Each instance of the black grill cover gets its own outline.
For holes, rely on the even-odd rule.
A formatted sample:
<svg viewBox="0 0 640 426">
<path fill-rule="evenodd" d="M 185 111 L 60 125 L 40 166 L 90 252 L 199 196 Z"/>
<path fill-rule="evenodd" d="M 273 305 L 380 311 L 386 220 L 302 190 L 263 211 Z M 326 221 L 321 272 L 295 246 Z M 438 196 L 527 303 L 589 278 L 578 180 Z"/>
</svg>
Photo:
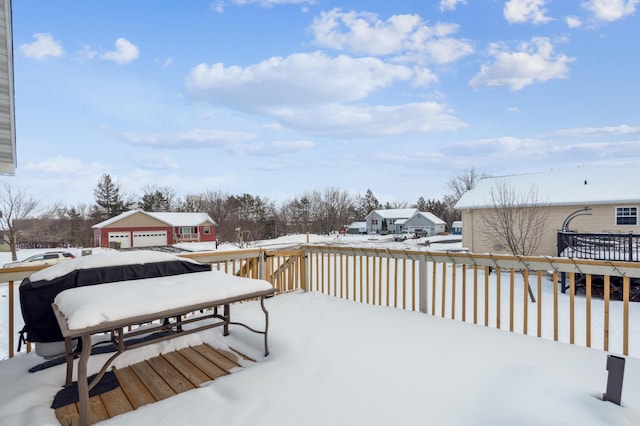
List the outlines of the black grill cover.
<svg viewBox="0 0 640 426">
<path fill-rule="evenodd" d="M 31 342 L 55 342 L 64 340 L 51 306 L 57 294 L 67 289 L 84 286 L 121 281 L 177 275 L 186 273 L 211 271 L 210 265 L 183 260 L 166 261 L 138 264 L 132 264 L 73 270 L 65 275 L 49 280 L 31 281 L 29 277 L 24 279 L 19 286 L 19 293 L 22 313 L 25 325 L 21 337 Z"/>
</svg>

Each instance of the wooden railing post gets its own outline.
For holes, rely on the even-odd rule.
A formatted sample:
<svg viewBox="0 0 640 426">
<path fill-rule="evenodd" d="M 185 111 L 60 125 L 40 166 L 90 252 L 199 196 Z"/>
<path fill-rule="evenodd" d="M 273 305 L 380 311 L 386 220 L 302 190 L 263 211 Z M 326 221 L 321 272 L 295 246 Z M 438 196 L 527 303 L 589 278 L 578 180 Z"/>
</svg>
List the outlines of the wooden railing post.
<svg viewBox="0 0 640 426">
<path fill-rule="evenodd" d="M 302 258 L 300 263 L 302 267 L 302 271 L 300 273 L 302 279 L 301 288 L 303 291 L 308 292 L 310 288 L 310 279 L 309 274 L 310 268 L 309 264 L 310 260 L 310 253 L 306 250 L 302 250 L 301 253 Z"/>
<path fill-rule="evenodd" d="M 425 255 L 418 260 L 418 276 L 419 308 L 420 312 L 428 313 L 428 276 L 427 259 Z"/>
</svg>

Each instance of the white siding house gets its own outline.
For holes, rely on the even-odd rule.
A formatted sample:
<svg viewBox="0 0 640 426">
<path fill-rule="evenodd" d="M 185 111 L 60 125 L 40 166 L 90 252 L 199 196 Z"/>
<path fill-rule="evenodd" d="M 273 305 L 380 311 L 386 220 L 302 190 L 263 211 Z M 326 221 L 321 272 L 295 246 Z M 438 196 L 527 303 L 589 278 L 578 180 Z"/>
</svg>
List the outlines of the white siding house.
<svg viewBox="0 0 640 426">
<path fill-rule="evenodd" d="M 610 168 L 587 167 L 542 173 L 507 176 L 481 179 L 475 188 L 464 194 L 454 208 L 462 211 L 462 245 L 473 252 L 482 253 L 507 253 L 507 249 L 496 243 L 483 226 L 482 215 L 491 207 L 490 194 L 501 181 L 507 183 L 515 194 L 528 194 L 533 188 L 537 193 L 537 203 L 545 205 L 548 216 L 546 229 L 543 234 L 537 255 L 557 256 L 557 233 L 562 227 L 564 221 L 573 213 L 586 207 L 591 207 L 587 214 L 580 214 L 571 221 L 570 227 L 573 231 L 591 233 L 640 233 L 640 186 L 635 178 L 638 174 L 637 169 L 624 167 Z"/>
<path fill-rule="evenodd" d="M 404 229 L 412 233 L 428 236 L 433 236 L 445 232 L 446 224 L 442 219 L 429 212 L 423 212 L 415 211 L 417 212 L 404 222 Z"/>
<path fill-rule="evenodd" d="M 399 233 L 404 230 L 414 233 L 418 230 L 424 231 L 425 235 L 435 235 L 445 231 L 445 222 L 431 213 L 425 212 L 421 212 L 415 208 L 410 208 L 406 209 L 387 209 L 375 210 L 366 216 L 367 233 L 372 234 L 378 234 L 382 232 L 383 222 L 386 222 L 387 229 L 388 233 L 392 234 Z"/>
<path fill-rule="evenodd" d="M 365 217 L 366 223 L 367 233 L 372 234 L 380 234 L 383 230 L 383 223 L 386 223 L 386 228 L 389 233 L 398 233 L 404 229 L 403 226 L 407 219 L 414 215 L 418 210 L 414 208 L 410 208 L 406 209 L 386 209 L 374 210 Z"/>
<path fill-rule="evenodd" d="M 11 1 L 7 0 L 0 0 L 0 174 L 5 174 L 12 175 L 15 173 L 16 161 L 16 138 L 15 131 L 14 78 L 13 70 L 14 66 L 13 55 L 12 22 Z"/>
</svg>

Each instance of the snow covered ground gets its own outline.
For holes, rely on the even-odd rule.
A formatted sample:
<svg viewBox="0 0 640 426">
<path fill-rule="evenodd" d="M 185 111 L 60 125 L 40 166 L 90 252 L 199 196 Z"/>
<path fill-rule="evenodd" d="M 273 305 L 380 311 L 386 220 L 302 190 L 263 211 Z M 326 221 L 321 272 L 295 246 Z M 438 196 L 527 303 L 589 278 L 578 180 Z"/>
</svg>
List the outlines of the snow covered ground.
<svg viewBox="0 0 640 426">
<path fill-rule="evenodd" d="M 419 313 L 346 301 L 315 293 L 293 293 L 269 299 L 266 306 L 270 313 L 270 356 L 263 358 L 261 338 L 241 328 L 232 328 L 230 337 L 222 337 L 220 330 L 213 330 L 128 352 L 116 360 L 115 366 L 124 366 L 185 345 L 195 345 L 205 341 L 221 348 L 232 346 L 258 360 L 256 364 L 245 362 L 244 368 L 204 386 L 102 423 L 106 425 L 170 425 L 219 423 L 229 425 L 344 425 L 359 424 L 380 425 L 401 424 L 492 425 L 635 425 L 640 424 L 640 358 L 627 357 L 621 407 L 601 400 L 607 377 L 605 352 L 458 322 Z M 64 367 L 60 366 L 29 374 L 28 368 L 42 362 L 34 353 L 0 361 L 0 420 L 7 425 L 37 425 L 56 424 L 54 412 L 48 407 L 64 380 Z M 263 318 L 257 303 L 246 303 L 235 307 L 234 316 L 259 327 Z M 333 243 L 355 243 L 356 237 L 309 236 L 312 244 Z M 361 244 L 406 244 L 358 237 Z M 95 370 L 106 355 L 97 355 L 90 360 L 90 372 Z M 2 322 L 6 317 L 6 304 L 0 300 Z M 296 243 L 291 239 L 273 244 Z M 306 242 L 306 236 L 298 236 L 299 242 Z M 224 245 L 219 250 L 238 248 Z"/>
</svg>

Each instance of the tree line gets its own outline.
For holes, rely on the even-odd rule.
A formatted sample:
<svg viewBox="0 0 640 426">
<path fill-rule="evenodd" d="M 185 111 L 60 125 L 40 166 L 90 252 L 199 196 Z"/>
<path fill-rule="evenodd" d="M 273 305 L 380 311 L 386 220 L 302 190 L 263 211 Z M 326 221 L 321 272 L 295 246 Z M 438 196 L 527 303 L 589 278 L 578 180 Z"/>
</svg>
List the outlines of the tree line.
<svg viewBox="0 0 640 426">
<path fill-rule="evenodd" d="M 13 254 L 17 247 L 41 246 L 80 246 L 87 247 L 93 245 L 93 225 L 133 209 L 155 212 L 206 212 L 217 224 L 217 235 L 220 241 L 235 241 L 236 229 L 249 233 L 254 240 L 267 239 L 294 233 L 311 233 L 324 234 L 339 230 L 340 226 L 363 220 L 371 211 L 380 209 L 415 208 L 424 212 L 431 212 L 446 222 L 449 229 L 453 221 L 460 219 L 460 213 L 454 209 L 454 205 L 465 192 L 473 188 L 479 179 L 486 176 L 473 169 L 469 169 L 456 176 L 451 177 L 447 185 L 449 193 L 439 200 L 420 196 L 415 203 L 405 202 L 387 202 L 382 204 L 370 188 L 363 194 L 354 195 L 335 187 L 305 192 L 278 204 L 267 197 L 249 194 L 231 194 L 222 190 L 208 189 L 201 193 L 186 194 L 182 197 L 177 196 L 175 190 L 170 186 L 145 185 L 140 196 L 133 196 L 108 174 L 104 174 L 99 180 L 93 192 L 95 204 L 80 204 L 73 206 L 66 206 L 59 203 L 41 209 L 40 203 L 25 191 L 12 188 L 6 180 L 0 187 L 0 223 L 5 233 L 5 241 L 10 244 Z"/>
</svg>

